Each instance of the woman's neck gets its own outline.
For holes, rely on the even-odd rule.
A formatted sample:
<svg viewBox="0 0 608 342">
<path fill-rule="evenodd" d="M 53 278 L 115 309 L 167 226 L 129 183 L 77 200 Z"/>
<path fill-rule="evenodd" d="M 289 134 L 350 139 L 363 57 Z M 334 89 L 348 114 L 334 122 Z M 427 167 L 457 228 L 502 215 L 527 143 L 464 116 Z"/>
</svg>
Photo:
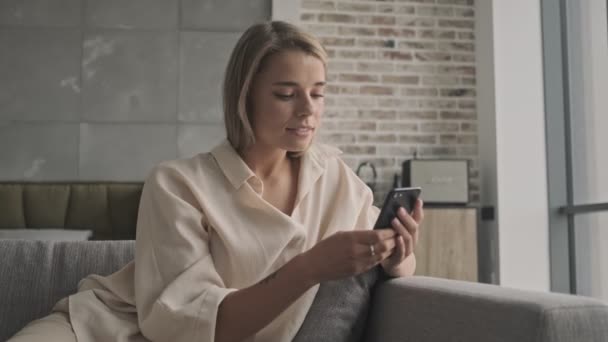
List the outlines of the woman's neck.
<svg viewBox="0 0 608 342">
<path fill-rule="evenodd" d="M 261 146 L 261 144 L 257 143 L 244 150 L 242 154 L 242 158 L 251 170 L 263 181 L 279 177 L 290 170 L 291 163 L 286 150 Z"/>
</svg>

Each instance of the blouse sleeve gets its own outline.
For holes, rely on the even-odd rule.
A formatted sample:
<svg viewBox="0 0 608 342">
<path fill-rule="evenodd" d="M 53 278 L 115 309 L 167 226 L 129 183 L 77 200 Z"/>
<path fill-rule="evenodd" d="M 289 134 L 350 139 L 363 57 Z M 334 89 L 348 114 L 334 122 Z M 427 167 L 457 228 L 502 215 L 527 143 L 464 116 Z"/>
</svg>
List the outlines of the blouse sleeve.
<svg viewBox="0 0 608 342">
<path fill-rule="evenodd" d="M 380 209 L 373 204 L 373 194 L 370 188 L 365 185 L 362 198 L 362 205 L 359 211 L 357 221 L 355 225 L 356 229 L 373 229 L 380 212 Z"/>
<path fill-rule="evenodd" d="M 209 247 L 209 233 L 204 224 L 205 217 L 198 203 L 192 183 L 176 167 L 160 166 L 151 173 L 144 186 L 138 215 L 135 262 L 135 296 L 140 328 L 145 337 L 154 341 L 213 341 L 214 337 L 218 308 L 225 295 L 237 289 L 227 289 L 215 267 Z"/>
</svg>

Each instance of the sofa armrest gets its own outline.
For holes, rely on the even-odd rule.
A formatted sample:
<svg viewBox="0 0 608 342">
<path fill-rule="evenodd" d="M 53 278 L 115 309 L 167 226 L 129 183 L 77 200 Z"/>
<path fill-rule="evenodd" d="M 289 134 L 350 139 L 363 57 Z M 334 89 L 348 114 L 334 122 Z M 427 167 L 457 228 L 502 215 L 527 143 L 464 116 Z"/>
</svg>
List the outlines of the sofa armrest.
<svg viewBox="0 0 608 342">
<path fill-rule="evenodd" d="M 378 285 L 374 292 L 366 336 L 366 341 L 399 341 L 436 342 L 448 341 L 523 342 L 553 342 L 572 341 L 585 342 L 608 341 L 608 306 L 603 302 L 586 297 L 511 289 L 492 285 L 416 276 L 414 277 L 392 279 Z"/>
</svg>

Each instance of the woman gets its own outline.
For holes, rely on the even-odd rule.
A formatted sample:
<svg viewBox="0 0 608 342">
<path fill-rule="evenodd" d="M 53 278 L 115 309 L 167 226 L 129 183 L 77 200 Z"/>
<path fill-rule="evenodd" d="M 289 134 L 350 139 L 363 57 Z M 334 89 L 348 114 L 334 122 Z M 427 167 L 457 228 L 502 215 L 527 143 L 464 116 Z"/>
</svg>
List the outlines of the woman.
<svg viewBox="0 0 608 342">
<path fill-rule="evenodd" d="M 402 209 L 389 228 L 371 231 L 379 210 L 372 205 L 372 191 L 338 158 L 339 150 L 313 142 L 313 137 L 320 127 L 326 74 L 326 54 L 318 41 L 288 23 L 270 22 L 253 26 L 245 32 L 235 47 L 227 67 L 224 85 L 224 111 L 228 139 L 211 151 L 187 159 L 165 162 L 154 169 L 146 180 L 139 209 L 135 260 L 109 277 L 89 276 L 80 283 L 79 292 L 59 302 L 51 315 L 32 323 L 15 337 L 13 341 L 30 341 L 41 335 L 45 340 L 80 341 L 287 341 L 293 338 L 301 325 L 321 282 L 356 275 L 380 264 L 389 276 L 413 275 L 415 264 L 414 249 L 423 212 L 420 200 L 411 216 Z"/>
</svg>

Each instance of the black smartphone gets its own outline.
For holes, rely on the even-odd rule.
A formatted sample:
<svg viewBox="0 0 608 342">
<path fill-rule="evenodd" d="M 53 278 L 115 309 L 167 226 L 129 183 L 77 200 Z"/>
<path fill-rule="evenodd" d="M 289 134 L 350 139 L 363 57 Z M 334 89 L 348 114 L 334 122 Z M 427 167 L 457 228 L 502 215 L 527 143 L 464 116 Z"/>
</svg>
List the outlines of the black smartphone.
<svg viewBox="0 0 608 342">
<path fill-rule="evenodd" d="M 391 227 L 391 222 L 397 215 L 396 213 L 399 207 L 403 207 L 407 212 L 411 214 L 416 202 L 422 191 L 420 187 L 408 187 L 406 188 L 395 188 L 390 191 L 385 198 L 381 211 L 375 224 L 373 229 L 386 228 Z"/>
</svg>

